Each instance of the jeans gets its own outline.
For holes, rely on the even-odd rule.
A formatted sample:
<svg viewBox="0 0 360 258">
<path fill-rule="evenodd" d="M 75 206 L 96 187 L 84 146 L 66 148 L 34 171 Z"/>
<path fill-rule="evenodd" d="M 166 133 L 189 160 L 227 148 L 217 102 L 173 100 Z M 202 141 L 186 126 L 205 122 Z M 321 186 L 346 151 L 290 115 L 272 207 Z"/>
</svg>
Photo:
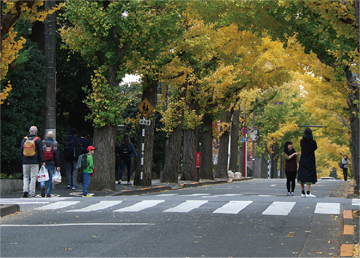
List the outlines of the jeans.
<svg viewBox="0 0 360 258">
<path fill-rule="evenodd" d="M 39 165 L 37 164 L 23 164 L 23 192 L 29 192 L 29 196 L 35 196 L 36 183 L 37 179 L 37 175 L 39 171 Z"/>
<path fill-rule="evenodd" d="M 48 182 L 46 192 L 46 194 L 51 194 L 52 186 L 52 179 L 55 172 L 55 166 L 53 165 L 47 165 L 45 166 L 48 171 L 49 175 L 49 180 L 46 182 Z M 41 182 L 40 183 L 41 188 L 44 187 L 45 187 L 45 181 Z"/>
<path fill-rule="evenodd" d="M 83 172 L 83 183 L 82 187 L 83 195 L 87 195 L 88 193 L 88 189 L 90 182 L 91 173 Z"/>
<path fill-rule="evenodd" d="M 66 184 L 74 187 L 78 187 L 77 182 L 77 162 L 73 160 L 64 160 L 65 169 L 66 173 Z"/>
<path fill-rule="evenodd" d="M 347 181 L 348 169 L 349 168 L 343 168 L 344 181 Z"/>
<path fill-rule="evenodd" d="M 123 160 L 125 161 L 121 162 L 120 167 L 120 176 L 119 180 L 122 180 L 123 172 L 126 166 L 127 170 L 127 181 L 130 182 L 131 170 L 131 158 L 129 159 L 125 159 Z"/>
</svg>

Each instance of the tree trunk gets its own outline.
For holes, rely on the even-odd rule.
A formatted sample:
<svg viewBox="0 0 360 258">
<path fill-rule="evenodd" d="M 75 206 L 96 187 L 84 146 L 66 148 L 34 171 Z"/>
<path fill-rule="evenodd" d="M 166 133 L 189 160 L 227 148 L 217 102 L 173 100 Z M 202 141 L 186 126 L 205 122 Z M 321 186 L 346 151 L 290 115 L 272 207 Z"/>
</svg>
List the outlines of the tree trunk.
<svg viewBox="0 0 360 258">
<path fill-rule="evenodd" d="M 178 183 L 178 179 L 179 165 L 181 150 L 181 143 L 183 126 L 184 114 L 184 109 L 178 108 L 178 123 L 176 127 L 171 134 L 169 138 L 169 143 L 168 155 L 165 160 L 164 168 L 162 172 L 160 181 L 164 183 Z M 174 101 L 181 101 L 185 98 L 187 89 L 187 82 L 183 85 L 179 86 L 182 90 L 180 96 Z"/>
<path fill-rule="evenodd" d="M 239 120 L 239 116 L 240 110 L 235 110 L 233 113 L 232 123 L 231 130 L 231 135 L 230 154 L 230 159 L 229 170 L 231 170 L 233 172 L 237 172 L 238 160 L 239 137 L 239 124 L 240 126 Z"/>
<path fill-rule="evenodd" d="M 95 128 L 94 133 L 94 138 L 93 143 L 96 148 L 95 153 L 93 156 L 94 160 L 94 167 L 96 168 L 96 172 L 93 177 L 90 181 L 89 190 L 99 191 L 107 189 L 115 191 L 114 177 L 115 165 L 115 157 L 114 152 L 115 146 L 116 128 L 113 126 L 107 125 L 100 128 Z"/>
<path fill-rule="evenodd" d="M 142 186 L 151 186 L 152 166 L 153 153 L 154 137 L 155 121 L 151 121 L 151 125 L 141 126 L 141 130 L 144 126 L 145 128 L 144 146 L 143 167 L 143 173 Z M 154 80 L 152 81 L 145 81 L 146 85 L 145 86 L 145 90 L 143 93 L 142 100 L 147 99 L 154 108 L 156 107 L 157 97 L 157 91 L 158 81 Z M 138 153 L 139 160 L 135 174 L 134 181 L 134 185 L 141 185 L 141 152 L 142 144 L 139 144 Z M 139 142 L 142 143 L 142 130 L 140 136 Z M 153 117 L 153 114 L 150 114 L 147 119 L 151 119 L 149 117 Z"/>
<path fill-rule="evenodd" d="M 279 150 L 279 146 L 278 143 L 274 143 L 273 147 L 272 160 L 271 168 L 272 172 L 273 178 L 278 178 L 278 162 L 279 154 L 278 156 L 279 152 L 278 154 Z"/>
<path fill-rule="evenodd" d="M 197 170 L 195 166 L 195 159 L 198 143 L 198 127 L 194 128 L 196 129 L 190 129 L 184 130 L 184 138 L 183 159 L 183 169 L 182 180 L 195 181 L 196 181 L 197 177 Z"/>
<path fill-rule="evenodd" d="M 268 175 L 268 163 L 266 159 L 266 153 L 262 153 L 261 160 L 261 178 L 266 178 L 270 177 Z"/>
<path fill-rule="evenodd" d="M 200 177 L 204 179 L 208 179 L 212 180 L 214 179 L 213 172 L 213 166 L 212 145 L 213 140 L 212 133 L 212 120 L 209 115 L 205 114 L 203 119 L 202 130 L 202 136 L 203 138 L 201 144 L 201 160 Z"/>
<path fill-rule="evenodd" d="M 218 159 L 218 164 L 217 162 L 215 177 L 218 178 L 228 178 L 227 172 L 228 170 L 228 159 L 229 153 L 228 149 L 229 141 L 230 130 L 228 129 L 224 130 L 222 135 L 220 138 L 219 154 Z M 222 118 L 223 116 L 222 122 L 230 123 L 232 113 L 227 111 L 223 111 L 222 114 Z"/>
</svg>

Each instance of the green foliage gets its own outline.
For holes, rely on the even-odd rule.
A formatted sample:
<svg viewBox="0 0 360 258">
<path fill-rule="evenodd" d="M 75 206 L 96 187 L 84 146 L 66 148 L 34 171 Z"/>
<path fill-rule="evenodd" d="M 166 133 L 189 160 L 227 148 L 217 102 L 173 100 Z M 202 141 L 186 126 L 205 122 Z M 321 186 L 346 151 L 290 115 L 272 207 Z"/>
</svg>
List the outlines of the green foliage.
<svg viewBox="0 0 360 258">
<path fill-rule="evenodd" d="M 47 83 L 47 78 L 44 66 L 45 58 L 32 42 L 28 41 L 25 45 L 24 49 L 20 52 L 20 62 L 10 67 L 6 80 L 11 80 L 13 88 L 8 97 L 5 101 L 1 108 L 1 148 L 2 152 L 1 159 L 1 168 L 3 173 L 10 175 L 22 171 L 21 166 L 22 162 L 20 152 L 20 143 L 23 137 L 29 134 L 29 128 L 33 125 L 37 126 L 38 130 L 38 134 L 41 138 L 44 133 L 45 92 Z M 21 58 L 23 52 L 28 58 Z"/>
</svg>

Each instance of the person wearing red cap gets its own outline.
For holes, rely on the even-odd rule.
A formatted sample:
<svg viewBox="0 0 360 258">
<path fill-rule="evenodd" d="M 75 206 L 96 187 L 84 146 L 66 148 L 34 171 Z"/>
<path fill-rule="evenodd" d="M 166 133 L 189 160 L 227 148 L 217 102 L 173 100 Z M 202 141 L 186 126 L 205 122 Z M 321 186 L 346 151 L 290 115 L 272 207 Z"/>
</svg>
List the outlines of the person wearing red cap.
<svg viewBox="0 0 360 258">
<path fill-rule="evenodd" d="M 87 156 L 87 166 L 84 170 L 83 168 L 83 184 L 82 188 L 83 192 L 83 197 L 92 197 L 92 196 L 88 194 L 88 188 L 90 183 L 90 179 L 92 174 L 94 170 L 93 158 L 92 154 L 93 155 L 96 149 L 95 147 L 91 146 L 90 145 L 87 149 L 88 153 L 86 154 Z"/>
</svg>

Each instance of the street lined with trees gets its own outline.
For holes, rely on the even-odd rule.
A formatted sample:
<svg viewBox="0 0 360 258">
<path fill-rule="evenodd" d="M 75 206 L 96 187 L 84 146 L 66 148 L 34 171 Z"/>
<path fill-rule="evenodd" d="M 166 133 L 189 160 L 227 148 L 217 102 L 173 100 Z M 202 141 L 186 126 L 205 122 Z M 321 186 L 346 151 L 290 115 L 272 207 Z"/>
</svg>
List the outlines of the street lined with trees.
<svg viewBox="0 0 360 258">
<path fill-rule="evenodd" d="M 206 179 L 225 178 L 228 170 L 239 171 L 239 151 L 243 152 L 241 130 L 247 117 L 246 125 L 252 125 L 250 114 L 254 113 L 254 127 L 259 133 L 254 145 L 248 145 L 248 153 L 255 153 L 253 159 L 262 161 L 252 176 L 267 177 L 264 165 L 270 154 L 273 158 L 273 169 L 277 173 L 284 142 L 293 141 L 295 150 L 300 150 L 299 143 L 304 128 L 298 125 L 322 125 L 313 132 L 320 149 L 316 152 L 318 176 L 329 176 L 333 168 L 338 168 L 337 177 L 342 178 L 338 164 L 343 154 L 350 156 L 352 161 L 351 171 L 358 185 L 358 153 L 359 89 L 357 83 L 349 83 L 345 77 L 345 70 L 358 74 L 358 37 L 355 8 L 359 1 L 130 1 L 69 1 L 58 1 L 57 7 L 51 11 L 42 9 L 41 1 L 2 1 L 1 68 L 2 131 L 21 127 L 14 138 L 14 129 L 5 139 L 11 138 L 11 144 L 2 137 L 2 164 L 13 164 L 2 167 L 2 173 L 11 174 L 16 168 L 20 172 L 15 149 L 31 123 L 43 130 L 42 119 L 45 109 L 41 91 L 47 83 L 43 81 L 29 85 L 30 76 L 22 72 L 33 61 L 37 46 L 30 41 L 29 31 L 34 21 L 43 21 L 47 14 L 56 11 L 58 27 L 57 40 L 57 119 L 59 127 L 57 134 L 59 143 L 72 124 L 87 128 L 93 135 L 93 144 L 101 155 L 95 155 L 96 173 L 90 185 L 93 190 L 114 189 L 115 154 L 116 125 L 126 124 L 131 131 L 138 154 L 141 153 L 141 134 L 138 122 L 141 116 L 134 108 L 146 98 L 155 109 L 149 116 L 151 126 L 145 126 L 144 159 L 142 185 L 150 186 L 155 164 L 154 156 L 162 158 L 160 178 L 162 182 L 176 183 L 180 172 L 184 180 L 196 180 L 195 153 L 201 151 L 200 177 Z M 14 103 L 24 103 L 24 87 L 30 87 L 38 98 L 39 107 L 27 108 L 29 117 L 37 117 L 39 120 L 22 118 Z M 118 86 L 126 74 L 139 74 L 142 78 L 141 83 Z M 216 168 L 214 167 L 213 142 L 215 138 L 219 145 Z M 134 183 L 140 185 L 141 165 L 137 162 Z M 212 124 L 220 119 L 220 133 L 216 134 Z M 5 18 L 12 14 L 18 18 L 9 23 Z M 20 81 L 16 76 L 19 72 L 26 78 Z M 45 78 L 34 69 L 37 78 Z M 230 168 L 227 162 L 230 155 Z"/>
</svg>

